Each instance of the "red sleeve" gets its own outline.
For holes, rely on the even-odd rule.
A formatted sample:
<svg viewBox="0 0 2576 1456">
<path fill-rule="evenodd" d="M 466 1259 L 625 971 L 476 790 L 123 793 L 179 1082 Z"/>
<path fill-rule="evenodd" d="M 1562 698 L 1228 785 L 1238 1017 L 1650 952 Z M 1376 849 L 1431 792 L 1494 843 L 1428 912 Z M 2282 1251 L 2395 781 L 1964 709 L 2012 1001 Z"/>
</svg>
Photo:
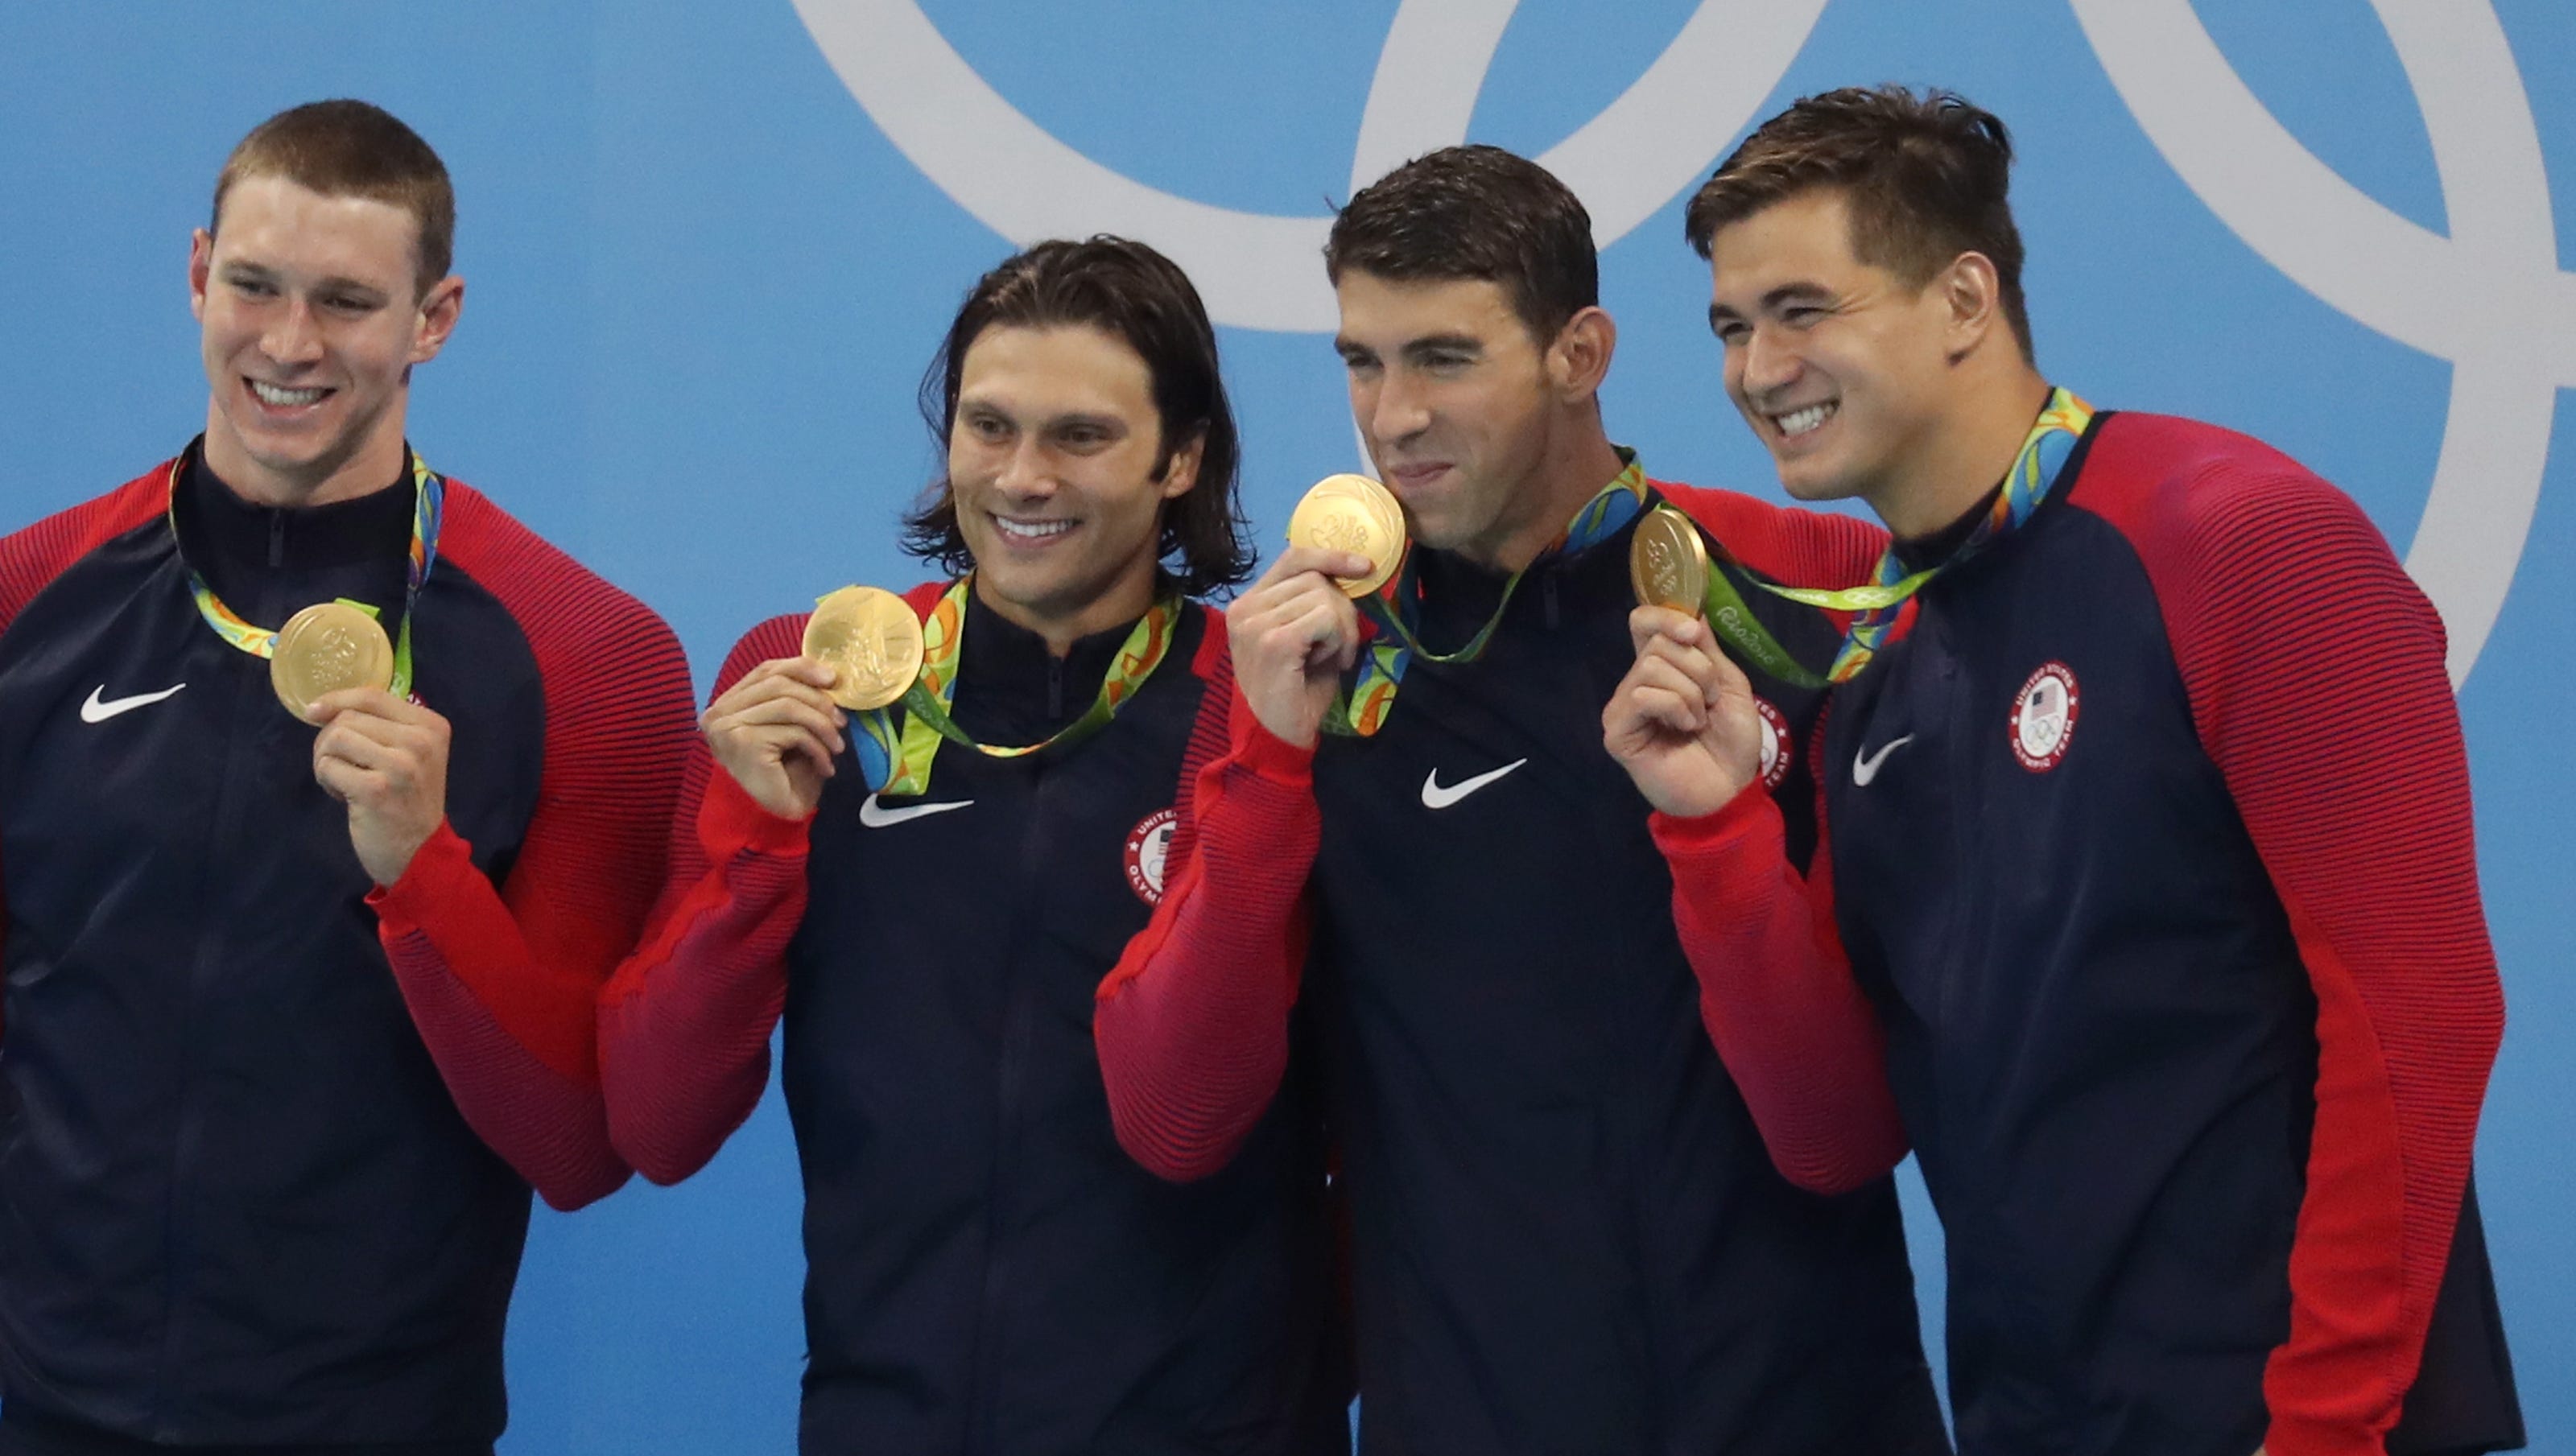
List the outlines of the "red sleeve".
<svg viewBox="0 0 2576 1456">
<path fill-rule="evenodd" d="M 2153 583 L 2205 748 L 2222 772 L 2285 909 L 2318 1002 L 2319 1075 L 2306 1190 L 2290 1260 L 2291 1330 L 2266 1370 L 2272 1456 L 2378 1453 L 2413 1380 L 2462 1200 L 2486 1077 L 2502 1032 L 2503 1007 L 2476 879 L 2468 773 L 2438 617 L 2355 503 L 2285 458 L 2241 440 L 2159 480 L 2117 475 L 2075 500 L 2111 519 L 2137 548 Z M 2136 455 L 2198 427 L 2128 415 L 2109 423 Z"/>
<path fill-rule="evenodd" d="M 572 1209 L 615 1190 L 628 1172 L 610 1146 L 597 1074 L 593 1007 L 600 986 L 636 940 L 663 879 L 665 840 L 692 734 L 691 689 L 682 649 L 659 617 L 547 545 L 467 487 L 450 482 L 442 555 L 473 575 L 517 620 L 537 663 L 544 695 L 545 725 L 537 803 L 505 882 L 498 889 L 471 863 L 469 846 L 444 823 L 397 881 L 370 894 L 382 943 L 417 1027 L 468 1124 L 554 1207 Z"/>
<path fill-rule="evenodd" d="M 1730 491 L 1656 482 L 1655 489 L 1701 524 L 1740 563 L 1781 584 L 1837 589 L 1869 581 L 1890 537 L 1882 527 L 1858 517 L 1783 507 Z M 1827 614 L 1839 623 L 1840 614 Z"/>
<path fill-rule="evenodd" d="M 1128 1153 L 1156 1175 L 1179 1182 L 1204 1177 L 1225 1167 L 1276 1094 L 1287 1063 L 1290 1019 L 1309 933 L 1305 885 L 1320 840 L 1320 815 L 1312 790 L 1312 750 L 1289 746 L 1262 727 L 1234 687 L 1228 663 L 1211 675 L 1184 770 L 1185 812 L 1169 852 L 1166 894 L 1096 993 L 1095 1033 L 1116 1135 Z M 1191 772 L 1221 747 L 1224 755 Z"/>
<path fill-rule="evenodd" d="M 1691 820 L 1652 814 L 1649 828 L 1674 877 L 1674 923 L 1700 987 L 1702 1018 L 1782 1174 L 1800 1188 L 1827 1194 L 1850 1191 L 1890 1171 L 1909 1146 L 1885 1070 L 1883 1029 L 1852 974 L 1836 928 L 1822 788 L 1817 791 L 1817 842 L 1808 874 L 1802 877 L 1787 860 L 1783 815 L 1767 789 L 1756 781 L 1716 813 Z M 1810 740 L 1820 748 L 1825 728 L 1820 714 Z"/>
<path fill-rule="evenodd" d="M 770 1037 L 783 1008 L 788 983 L 784 955 L 806 908 L 809 820 L 787 820 L 767 812 L 717 766 L 701 741 L 691 757 L 672 833 L 669 885 L 645 943 L 618 968 L 601 998 L 598 1011 L 601 1068 L 610 1133 L 616 1151 L 654 1183 L 673 1184 L 700 1169 L 754 1109 L 768 1081 Z M 729 654 L 710 697 L 720 696 L 760 662 L 800 654 L 804 616 L 773 618 L 750 631 Z"/>
<path fill-rule="evenodd" d="M 0 633 L 5 633 L 29 602 L 68 567 L 111 539 L 166 513 L 170 491 L 170 474 L 178 461 L 165 461 L 113 491 L 51 515 L 0 538 Z M 6 925 L 5 900 L 0 899 L 0 926 Z"/>
</svg>

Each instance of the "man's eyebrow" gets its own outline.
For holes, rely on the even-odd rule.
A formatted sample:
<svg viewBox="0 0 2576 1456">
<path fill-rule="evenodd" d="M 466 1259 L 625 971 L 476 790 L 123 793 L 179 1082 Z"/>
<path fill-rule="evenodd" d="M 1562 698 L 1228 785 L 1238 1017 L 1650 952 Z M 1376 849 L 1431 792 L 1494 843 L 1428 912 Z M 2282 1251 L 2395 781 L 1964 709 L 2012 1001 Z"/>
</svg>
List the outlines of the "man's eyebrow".
<svg viewBox="0 0 2576 1456">
<path fill-rule="evenodd" d="M 1433 353 L 1456 353 L 1480 356 L 1483 351 L 1482 341 L 1471 335 L 1456 333 L 1442 333 L 1409 340 L 1403 347 L 1404 354 L 1411 359 Z"/>
<path fill-rule="evenodd" d="M 1815 282 L 1802 280 L 1784 284 L 1774 288 L 1763 295 L 1760 306 L 1767 311 L 1792 301 L 1829 298 L 1832 292 L 1823 285 Z"/>
</svg>

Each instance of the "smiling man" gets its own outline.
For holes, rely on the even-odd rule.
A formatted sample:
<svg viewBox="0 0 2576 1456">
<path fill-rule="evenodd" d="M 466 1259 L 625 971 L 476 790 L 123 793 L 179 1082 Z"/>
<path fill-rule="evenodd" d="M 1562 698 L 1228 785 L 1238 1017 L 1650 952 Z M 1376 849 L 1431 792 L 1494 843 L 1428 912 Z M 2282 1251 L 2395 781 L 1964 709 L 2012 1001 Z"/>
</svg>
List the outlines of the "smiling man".
<svg viewBox="0 0 2576 1456">
<path fill-rule="evenodd" d="M 1782 511 L 1742 496 L 1657 483 L 1605 434 L 1598 395 L 1615 347 L 1585 209 L 1535 163 L 1487 146 L 1418 158 L 1357 194 L 1335 222 L 1327 249 L 1353 417 L 1414 541 L 1402 570 L 1359 607 L 1332 577 L 1367 577 L 1368 560 L 1293 549 L 1227 613 L 1239 684 L 1221 754 L 1193 785 L 1200 832 L 1154 922 L 1103 989 L 1098 1028 L 1121 1139 L 1147 1167 L 1182 1180 L 1223 1168 L 1280 1086 L 1293 1017 L 1315 1015 L 1353 1213 L 1362 1449 L 1373 1452 L 1711 1452 L 1875 1456 L 1947 1449 L 1923 1361 L 1894 1196 L 1884 1180 L 1839 1198 L 1800 1193 L 1775 1170 L 1704 1029 L 1646 803 L 1598 748 L 1600 707 L 1629 664 L 1630 542 L 1642 512 L 1662 502 L 1686 510 L 1752 569 L 1807 579 L 1861 574 L 1883 539 L 1855 520 Z M 1813 794 L 1804 751 L 1820 694 L 1772 685 L 1774 790 L 1796 818 Z M 1792 640 L 1830 642 L 1822 617 L 1776 602 L 1755 609 Z"/>
<path fill-rule="evenodd" d="M 1784 819 L 1759 785 L 1762 725 L 1747 683 L 1693 618 L 1641 607 L 1637 661 L 1603 719 L 1608 746 L 1655 808 L 1713 1031 L 1784 1168 L 1818 1190 L 1866 1183 L 1913 1146 L 1947 1231 L 1949 1375 L 1963 1454 L 2362 1456 L 2499 1449 L 2521 1439 L 2468 1173 L 2479 1103 L 2503 1017 L 2477 886 L 2466 767 L 2438 618 L 2353 501 L 2274 450 L 2206 423 L 2093 409 L 2038 371 L 2022 296 L 2004 124 L 1955 95 L 1886 88 L 1810 97 L 1756 130 L 1690 204 L 1689 239 L 1709 263 L 1726 390 L 1798 499 L 1864 499 L 1897 536 L 1836 662 L 1820 824 Z"/>
<path fill-rule="evenodd" d="M 5 1136 L 0 1142 L 0 1453 L 489 1452 L 503 1425 L 502 1328 L 534 1190 L 570 1209 L 622 1183 L 596 1081 L 590 1009 L 598 986 L 633 942 L 659 886 L 660 843 L 687 746 L 689 682 L 676 642 L 654 615 L 544 544 L 468 486 L 431 473 L 404 441 L 411 370 L 437 356 L 458 322 L 465 285 L 449 272 L 455 204 L 439 158 L 402 122 L 365 103 L 334 100 L 285 111 L 247 136 L 225 165 L 187 272 L 211 393 L 203 436 L 124 487 L 0 540 L 0 891 L 5 891 Z M 321 603 L 320 626 L 281 642 L 279 627 Z"/>
<path fill-rule="evenodd" d="M 1314 1456 L 1347 1449 L 1347 1382 L 1335 1357 L 1320 1126 L 1305 1095 L 1283 1096 L 1224 1175 L 1181 1189 L 1130 1162 L 1115 1143 L 1090 1027 L 1094 991 L 1163 892 L 1170 847 L 1190 832 L 1174 790 L 1219 742 L 1231 677 L 1223 632 L 1192 596 L 1242 580 L 1250 557 L 1237 532 L 1235 428 L 1202 302 L 1178 267 L 1142 244 L 1101 237 L 1041 244 L 986 273 L 960 308 L 923 388 L 947 472 L 911 523 L 913 549 L 958 574 L 879 605 L 927 628 L 916 682 L 906 653 L 890 654 L 901 712 L 865 711 L 832 665 L 803 655 L 808 615 L 774 618 L 746 634 L 721 671 L 674 840 L 673 902 L 601 1002 L 602 1052 L 615 1144 L 648 1178 L 671 1183 L 702 1167 L 762 1095 L 771 1029 L 785 1016 L 783 1079 L 804 1175 L 808 1348 L 799 1443 L 804 1453 L 1111 1452 Z"/>
</svg>

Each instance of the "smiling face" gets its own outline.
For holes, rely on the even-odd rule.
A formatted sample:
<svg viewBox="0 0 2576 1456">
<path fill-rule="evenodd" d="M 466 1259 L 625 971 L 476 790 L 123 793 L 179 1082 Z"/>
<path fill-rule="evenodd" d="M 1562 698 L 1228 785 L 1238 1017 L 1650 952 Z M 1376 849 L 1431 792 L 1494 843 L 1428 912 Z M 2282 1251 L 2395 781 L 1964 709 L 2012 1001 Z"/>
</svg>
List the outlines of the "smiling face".
<svg viewBox="0 0 2576 1456">
<path fill-rule="evenodd" d="M 355 196 L 325 196 L 278 176 L 252 176 L 235 183 L 224 199 L 219 233 L 194 235 L 190 268 L 192 310 L 201 324 L 203 360 L 211 388 L 206 452 L 216 474 L 248 497 L 276 504 L 313 504 L 360 495 L 389 484 L 400 471 L 409 369 L 437 355 L 458 320 L 464 284 L 451 276 L 421 291 L 416 275 L 417 221 L 395 204 Z"/>
<path fill-rule="evenodd" d="M 1141 615 L 1152 599 L 1164 505 L 1193 488 L 1199 463 L 1199 441 L 1186 442 L 1163 464 L 1161 425 L 1148 364 L 1121 337 L 1087 326 L 1024 327 L 994 324 L 978 335 L 965 351 L 948 447 L 949 482 L 959 532 L 974 560 L 979 597 L 1009 620 L 1040 633 L 1057 647 Z"/>
<path fill-rule="evenodd" d="M 1802 501 L 1862 496 L 1886 514 L 1954 406 L 1956 329 L 1949 298 L 1940 285 L 1911 286 L 1891 270 L 1857 259 L 1845 194 L 1821 187 L 1790 197 L 1717 230 L 1713 236 L 1711 325 L 1724 348 L 1724 388 L 1773 457 L 1785 490 Z"/>
<path fill-rule="evenodd" d="M 1345 271 L 1335 287 L 1341 316 L 1336 345 L 1346 367 L 1353 417 L 1381 479 L 1399 499 L 1416 542 L 1489 562 L 1512 554 L 1507 542 L 1564 524 L 1548 517 L 1562 493 L 1548 477 L 1562 450 L 1569 388 L 1588 396 L 1589 381 L 1569 384 L 1568 369 L 1534 338 L 1501 284 L 1485 280 L 1394 281 L 1355 269 Z M 1596 309 L 1578 316 L 1578 322 L 1607 318 Z"/>
</svg>

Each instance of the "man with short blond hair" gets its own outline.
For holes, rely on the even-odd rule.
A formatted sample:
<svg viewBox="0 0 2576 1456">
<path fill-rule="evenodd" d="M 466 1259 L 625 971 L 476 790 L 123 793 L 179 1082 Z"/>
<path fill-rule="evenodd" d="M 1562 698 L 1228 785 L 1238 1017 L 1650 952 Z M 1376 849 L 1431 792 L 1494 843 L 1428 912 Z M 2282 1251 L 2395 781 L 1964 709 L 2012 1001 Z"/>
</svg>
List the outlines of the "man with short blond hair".
<svg viewBox="0 0 2576 1456">
<path fill-rule="evenodd" d="M 188 264 L 210 394 L 204 434 L 127 485 L 0 540 L 0 900 L 7 1125 L 0 1171 L 0 1452 L 101 1456 L 173 1450 L 486 1456 L 503 1427 L 502 1334 L 534 1189 L 562 1209 L 603 1197 L 628 1176 L 607 1140 L 591 1033 L 594 991 L 633 940 L 660 882 L 661 843 L 691 729 L 687 665 L 660 619 L 413 454 L 404 438 L 411 370 L 437 356 L 459 319 L 465 284 L 449 274 L 454 201 L 438 156 L 402 122 L 364 102 L 330 100 L 274 116 L 235 149 Z"/>
</svg>

